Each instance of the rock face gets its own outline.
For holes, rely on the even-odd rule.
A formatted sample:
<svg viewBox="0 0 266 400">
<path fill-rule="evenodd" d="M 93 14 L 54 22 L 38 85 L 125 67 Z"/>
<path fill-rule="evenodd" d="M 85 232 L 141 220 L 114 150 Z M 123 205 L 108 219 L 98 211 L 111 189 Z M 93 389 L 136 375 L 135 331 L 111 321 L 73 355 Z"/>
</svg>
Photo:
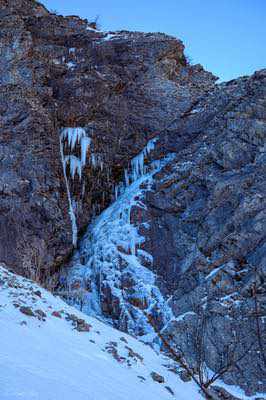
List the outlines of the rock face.
<svg viewBox="0 0 266 400">
<path fill-rule="evenodd" d="M 63 286 L 68 288 L 66 299 L 90 314 L 94 312 L 112 321 L 116 327 L 139 336 L 142 340 L 158 344 L 158 332 L 188 362 L 192 370 L 204 371 L 206 366 L 219 375 L 229 384 L 237 383 L 249 394 L 265 390 L 265 346 L 266 342 L 265 311 L 265 188 L 265 138 L 266 128 L 265 109 L 266 71 L 261 71 L 248 78 L 243 78 L 215 87 L 157 137 L 155 148 L 147 157 L 147 169 L 120 193 L 117 199 L 92 225 L 71 262 L 62 275 L 66 282 Z M 152 173 L 152 160 L 164 160 Z"/>
<path fill-rule="evenodd" d="M 143 337 L 148 333 L 149 317 L 156 330 L 182 353 L 193 369 L 208 367 L 218 373 L 227 366 L 222 376 L 225 382 L 239 384 L 248 394 L 266 390 L 265 376 L 266 318 L 266 203 L 265 171 L 266 167 L 266 70 L 216 86 L 216 78 L 199 65 L 192 66 L 187 63 L 182 42 L 166 35 L 134 32 L 102 32 L 92 28 L 88 21 L 75 17 L 64 17 L 49 13 L 41 4 L 32 0 L 0 0 L 0 117 L 0 262 L 13 270 L 49 286 L 61 285 L 65 290 L 65 269 L 61 272 L 61 264 L 87 272 L 86 276 L 67 287 L 71 293 L 81 288 L 85 296 L 79 304 L 85 307 L 90 293 L 98 293 L 95 310 L 121 329 Z M 102 218 L 84 238 L 70 263 L 65 262 L 73 250 L 73 231 L 76 227 L 81 237 L 92 218 L 107 208 Z M 126 189 L 130 195 L 122 198 L 124 174 L 131 176 Z M 131 234 L 139 235 L 133 244 L 128 242 Z M 112 226 L 120 235 L 119 239 L 112 237 Z M 132 186 L 138 178 L 143 180 L 136 187 Z M 131 206 L 124 211 L 125 202 Z"/>
<path fill-rule="evenodd" d="M 197 66 L 193 67 L 187 66 L 181 42 L 167 35 L 123 32 L 109 35 L 90 28 L 88 21 L 75 17 L 63 17 L 51 14 L 40 4 L 32 0 L 1 0 L 0 22 L 1 26 L 0 48 L 2 62 L 0 68 L 0 128 L 1 132 L 0 231 L 0 260 L 17 271 L 42 282 L 46 281 L 48 277 L 71 251 L 71 222 L 68 214 L 69 206 L 61 164 L 59 139 L 60 129 L 67 127 L 84 127 L 93 140 L 94 153 L 101 154 L 103 168 L 86 166 L 81 183 L 77 175 L 69 183 L 79 231 L 83 231 L 94 211 L 98 212 L 109 203 L 115 183 L 121 181 L 121 174 L 129 159 L 140 150 L 148 139 L 167 126 L 176 118 L 191 107 L 192 102 L 213 85 L 214 77 Z"/>
<path fill-rule="evenodd" d="M 210 368 L 217 371 L 228 363 L 232 366 L 222 377 L 229 383 L 237 382 L 250 394 L 257 390 L 265 392 L 265 363 L 266 327 L 265 322 L 266 300 L 266 236 L 266 212 L 265 191 L 266 165 L 265 152 L 266 118 L 266 70 L 247 78 L 242 78 L 220 86 L 206 97 L 191 113 L 163 138 L 166 146 L 176 147 L 177 159 L 157 176 L 153 191 L 146 195 L 147 212 L 150 225 L 144 248 L 154 256 L 153 267 L 158 277 L 158 285 L 168 298 L 175 317 L 164 330 L 165 336 L 172 339 L 194 366 L 198 363 L 197 357 L 202 356 Z M 221 360 L 227 355 L 229 360 Z"/>
</svg>

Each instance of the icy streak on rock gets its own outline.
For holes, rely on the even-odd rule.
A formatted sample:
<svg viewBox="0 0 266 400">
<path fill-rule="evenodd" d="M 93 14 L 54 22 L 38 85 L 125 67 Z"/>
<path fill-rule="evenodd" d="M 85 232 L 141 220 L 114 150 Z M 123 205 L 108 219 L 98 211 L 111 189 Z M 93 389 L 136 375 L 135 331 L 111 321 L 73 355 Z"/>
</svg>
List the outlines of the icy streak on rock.
<svg viewBox="0 0 266 400">
<path fill-rule="evenodd" d="M 66 187 L 69 205 L 69 211 L 72 227 L 72 243 L 76 248 L 77 240 L 77 225 L 75 211 L 72 198 L 67 175 L 67 165 L 69 165 L 70 176 L 73 181 L 77 173 L 80 181 L 82 181 L 82 171 L 86 164 L 88 151 L 90 148 L 90 163 L 93 168 L 100 166 L 101 170 L 103 170 L 103 161 L 100 153 L 94 153 L 91 147 L 92 141 L 91 137 L 89 137 L 85 129 L 81 127 L 66 127 L 61 130 L 59 137 L 60 137 L 60 150 L 63 169 L 65 184 L 66 182 Z M 79 158 L 76 154 L 71 154 L 79 143 L 80 145 L 80 154 Z M 64 154 L 64 148 L 65 144 L 69 149 L 71 153 L 67 155 Z M 82 186 L 82 198 L 84 195 L 84 183 Z"/>
<path fill-rule="evenodd" d="M 81 139 L 81 163 L 82 167 L 86 165 L 86 160 L 87 152 L 91 144 L 91 138 L 87 137 L 88 136 L 83 136 Z"/>
<path fill-rule="evenodd" d="M 155 143 L 157 142 L 158 138 L 156 137 L 147 142 L 147 143 L 143 150 L 131 160 L 130 165 L 130 169 L 131 171 L 129 175 L 127 170 L 126 168 L 124 172 L 125 178 L 125 182 L 126 186 L 128 186 L 130 182 L 134 182 L 135 181 L 141 177 L 146 173 L 147 173 L 147 167 L 145 164 L 145 159 L 155 147 Z"/>
<path fill-rule="evenodd" d="M 64 178 L 66 187 L 68 201 L 69 207 L 69 214 L 71 222 L 72 230 L 72 242 L 74 247 L 76 247 L 77 243 L 77 225 L 76 218 L 73 206 L 72 201 L 69 185 L 69 184 L 66 172 L 66 163 L 64 155 L 63 146 L 63 137 L 60 133 L 59 137 L 60 145 L 60 152 L 62 165 Z"/>
<path fill-rule="evenodd" d="M 116 187 L 115 192 L 116 199 L 107 209 L 102 212 L 90 226 L 78 252 L 74 256 L 71 267 L 66 270 L 66 284 L 69 289 L 69 302 L 78 307 L 82 304 L 82 308 L 86 313 L 103 317 L 105 315 L 102 309 L 106 290 L 110 291 L 112 296 L 119 300 L 121 310 L 118 323 L 122 326 L 126 323 L 128 332 L 141 335 L 143 341 L 154 341 L 155 335 L 142 310 L 132 305 L 132 309 L 130 312 L 129 307 L 131 294 L 123 289 L 122 279 L 121 262 L 123 263 L 123 274 L 129 274 L 135 283 L 134 287 L 135 295 L 143 304 L 147 303 L 147 311 L 152 312 L 153 308 L 160 307 L 164 324 L 168 323 L 173 316 L 170 308 L 166 303 L 160 291 L 156 286 L 155 274 L 142 264 L 142 260 L 152 263 L 153 257 L 140 248 L 145 239 L 139 232 L 139 227 L 131 222 L 131 211 L 132 207 L 146 208 L 141 200 L 145 192 L 151 188 L 153 175 L 163 167 L 168 162 L 171 156 L 161 161 L 153 162 L 144 167 L 142 161 L 154 147 L 155 141 L 154 139 L 140 152 L 143 156 L 136 158 L 132 165 L 136 168 L 131 174 L 131 182 L 126 187 L 124 183 Z M 145 189 L 142 187 L 145 182 Z M 134 319 L 131 314 L 135 314 Z"/>
</svg>

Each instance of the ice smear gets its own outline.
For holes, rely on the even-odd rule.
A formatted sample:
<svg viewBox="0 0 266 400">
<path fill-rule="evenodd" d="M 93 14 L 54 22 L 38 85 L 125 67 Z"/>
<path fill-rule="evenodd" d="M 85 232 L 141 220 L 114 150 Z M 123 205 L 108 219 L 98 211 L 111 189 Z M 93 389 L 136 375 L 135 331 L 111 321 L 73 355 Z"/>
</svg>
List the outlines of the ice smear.
<svg viewBox="0 0 266 400">
<path fill-rule="evenodd" d="M 153 151 L 155 147 L 155 145 L 158 139 L 159 138 L 155 137 L 147 142 L 147 143 L 143 150 L 136 156 L 131 160 L 130 164 L 131 170 L 131 172 L 132 173 L 128 174 L 128 170 L 126 168 L 124 172 L 125 178 L 125 182 L 127 186 L 128 186 L 130 182 L 134 182 L 145 174 L 146 174 L 148 170 L 148 166 L 146 165 L 145 164 L 145 159 L 147 158 L 151 151 Z"/>
<path fill-rule="evenodd" d="M 135 335 L 139 335 L 144 340 L 154 340 L 156 334 L 147 320 L 145 312 L 155 314 L 159 311 L 164 325 L 174 317 L 170 308 L 156 285 L 156 277 L 153 272 L 146 267 L 143 262 L 152 264 L 153 260 L 151 255 L 140 247 L 146 239 L 138 232 L 142 224 L 141 218 L 134 226 L 131 220 L 131 214 L 133 207 L 140 211 L 146 209 L 143 200 L 145 192 L 152 189 L 153 176 L 157 172 L 172 159 L 171 155 L 163 160 L 144 164 L 146 158 L 154 148 L 157 137 L 147 144 L 140 154 L 131 161 L 129 172 L 125 169 L 125 185 L 118 185 L 115 189 L 115 200 L 107 209 L 103 211 L 89 227 L 86 235 L 80 245 L 80 250 L 75 254 L 70 267 L 65 270 L 64 285 L 67 289 L 67 299 L 70 304 L 82 309 L 85 313 L 105 318 L 102 308 L 105 293 L 111 290 L 111 298 L 119 300 L 120 311 L 115 325 Z M 131 291 L 123 288 L 122 281 L 126 275 L 131 278 L 132 284 Z M 136 298 L 144 305 L 145 310 L 133 305 Z M 147 222 L 143 223 L 147 228 Z"/>
</svg>

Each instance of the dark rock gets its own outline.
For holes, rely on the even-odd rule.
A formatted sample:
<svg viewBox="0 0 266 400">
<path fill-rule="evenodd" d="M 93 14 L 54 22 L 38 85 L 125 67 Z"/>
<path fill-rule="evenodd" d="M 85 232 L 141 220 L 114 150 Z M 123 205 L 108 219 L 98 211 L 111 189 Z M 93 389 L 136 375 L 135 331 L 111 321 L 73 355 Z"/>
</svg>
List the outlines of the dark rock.
<svg viewBox="0 0 266 400">
<path fill-rule="evenodd" d="M 143 359 L 144 360 L 142 356 L 136 352 L 134 351 L 133 350 L 133 349 L 128 346 L 125 346 L 125 347 L 128 351 L 128 356 L 135 359 L 136 360 L 141 361 L 139 362 L 143 363 Z"/>
<path fill-rule="evenodd" d="M 35 311 L 35 312 L 39 318 L 44 320 L 47 316 L 45 312 L 43 310 L 39 309 L 38 309 L 36 310 Z"/>
<path fill-rule="evenodd" d="M 212 396 L 214 397 L 214 400 L 216 399 L 219 400 L 241 400 L 241 399 L 232 395 L 226 390 L 225 389 L 218 386 L 212 386 L 209 391 Z"/>
<path fill-rule="evenodd" d="M 71 321 L 75 322 L 79 319 L 78 318 L 76 315 L 67 313 L 66 315 L 66 319 L 67 321 Z"/>
<path fill-rule="evenodd" d="M 92 326 L 84 321 L 85 320 L 79 319 L 77 322 L 76 330 L 80 332 L 88 332 L 90 331 Z"/>
<path fill-rule="evenodd" d="M 178 374 L 181 380 L 185 382 L 188 382 L 192 380 L 190 379 L 192 379 L 190 374 L 185 370 L 181 370 L 183 371 L 178 372 Z"/>
<path fill-rule="evenodd" d="M 150 374 L 153 380 L 159 383 L 164 383 L 165 381 L 164 377 L 159 374 L 155 372 L 153 372 Z"/>
<path fill-rule="evenodd" d="M 31 308 L 26 306 L 21 306 L 19 309 L 21 313 L 26 314 L 24 315 L 35 317 L 35 315 Z"/>
<path fill-rule="evenodd" d="M 171 394 L 174 396 L 175 394 L 173 390 L 168 386 L 165 386 L 166 390 Z"/>
<path fill-rule="evenodd" d="M 98 174 L 87 164 L 84 173 L 85 194 L 81 189 L 79 179 L 70 180 L 71 195 L 77 206 L 77 225 L 80 232 L 84 230 L 93 214 L 98 213 L 109 204 L 113 193 L 113 188 L 121 179 L 124 168 L 132 157 L 137 154 L 150 137 L 168 125 L 191 107 L 192 103 L 214 84 L 215 77 L 197 66 L 192 67 L 186 64 L 181 41 L 163 34 L 148 34 L 136 32 L 116 32 L 117 40 L 103 40 L 107 34 L 88 28 L 89 22 L 76 17 L 63 17 L 48 12 L 45 7 L 29 0 L 2 1 L 1 36 L 0 40 L 2 63 L 0 69 L 0 134 L 2 139 L 0 146 L 1 169 L 0 190 L 0 246 L 0 261 L 6 263 L 9 268 L 48 285 L 57 284 L 57 280 L 47 279 L 50 275 L 55 273 L 72 250 L 72 233 L 68 201 L 60 156 L 59 133 L 62 127 L 81 126 L 93 133 L 94 146 L 103 156 L 103 170 Z"/>
<path fill-rule="evenodd" d="M 57 311 L 53 311 L 52 314 L 52 316 L 59 318 L 63 318 L 62 317 L 61 313 Z"/>
</svg>

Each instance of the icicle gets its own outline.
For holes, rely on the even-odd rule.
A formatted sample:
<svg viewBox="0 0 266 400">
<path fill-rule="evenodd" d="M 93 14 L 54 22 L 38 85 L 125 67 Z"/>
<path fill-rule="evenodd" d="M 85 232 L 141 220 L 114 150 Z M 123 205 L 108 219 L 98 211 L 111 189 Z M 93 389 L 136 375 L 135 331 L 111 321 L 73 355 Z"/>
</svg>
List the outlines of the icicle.
<svg viewBox="0 0 266 400">
<path fill-rule="evenodd" d="M 129 186 L 130 182 L 129 179 L 128 170 L 126 169 L 124 169 L 124 173 L 125 183 L 126 187 Z"/>
<path fill-rule="evenodd" d="M 67 142 L 70 149 L 73 150 L 75 147 L 77 143 L 79 143 L 82 137 L 87 137 L 86 132 L 83 128 L 79 127 L 74 128 L 68 127 L 62 129 L 60 137 L 63 140 L 67 139 Z"/>
<path fill-rule="evenodd" d="M 72 155 L 69 156 L 66 156 L 64 159 L 66 166 L 69 162 L 70 168 L 70 174 L 72 179 L 76 178 L 75 177 L 75 175 L 77 172 L 81 181 L 82 169 L 81 161 L 76 156 Z"/>
<path fill-rule="evenodd" d="M 91 152 L 90 159 L 91 165 L 94 167 L 92 168 L 97 168 L 99 165 L 102 171 L 103 169 L 103 164 L 102 160 L 101 155 L 97 153 Z"/>
<path fill-rule="evenodd" d="M 130 250 L 132 255 L 135 255 L 136 253 L 136 246 L 134 233 L 134 231 L 130 241 Z"/>
<path fill-rule="evenodd" d="M 158 141 L 158 137 L 156 137 L 148 141 L 147 145 L 146 146 L 146 150 L 148 155 L 151 151 L 153 151 L 155 147 L 155 143 Z"/>
<path fill-rule="evenodd" d="M 157 137 L 148 141 L 144 149 L 136 156 L 131 160 L 131 178 L 133 182 L 135 181 L 141 177 L 147 172 L 147 168 L 145 165 L 145 159 L 149 154 L 155 148 L 155 144 L 158 139 Z M 127 172 L 126 170 L 125 175 L 126 186 L 128 186 L 129 178 L 126 176 Z"/>
<path fill-rule="evenodd" d="M 82 199 L 84 197 L 85 193 L 85 182 L 83 182 L 82 189 Z"/>
<path fill-rule="evenodd" d="M 139 178 L 144 175 L 144 156 L 145 152 L 143 151 L 140 153 L 135 157 L 133 159 L 131 162 L 132 173 L 133 177 L 133 181 L 137 180 Z"/>
<path fill-rule="evenodd" d="M 82 167 L 85 166 L 86 162 L 86 157 L 88 149 L 90 146 L 91 142 L 91 138 L 85 136 L 81 138 L 81 163 Z"/>
<path fill-rule="evenodd" d="M 74 246 L 75 248 L 77 244 L 77 226 L 76 219 L 73 207 L 70 191 L 69 185 L 66 173 L 66 163 L 64 157 L 62 138 L 61 134 L 60 136 L 60 149 L 61 159 L 63 170 L 64 179 L 65 181 L 67 194 L 69 206 L 69 214 L 71 222 L 72 228 L 72 242 Z"/>
<path fill-rule="evenodd" d="M 69 131 L 68 138 L 68 144 L 71 149 L 72 152 L 75 147 L 77 141 L 78 135 L 78 130 L 77 128 L 71 129 L 73 128 L 69 128 L 68 133 Z"/>
<path fill-rule="evenodd" d="M 96 157 L 94 153 L 92 151 L 90 158 L 91 163 L 94 169 L 95 167 L 96 169 L 97 162 L 96 161 Z"/>
<path fill-rule="evenodd" d="M 119 193 L 119 188 L 116 184 L 115 189 L 115 200 L 117 200 Z"/>
</svg>

